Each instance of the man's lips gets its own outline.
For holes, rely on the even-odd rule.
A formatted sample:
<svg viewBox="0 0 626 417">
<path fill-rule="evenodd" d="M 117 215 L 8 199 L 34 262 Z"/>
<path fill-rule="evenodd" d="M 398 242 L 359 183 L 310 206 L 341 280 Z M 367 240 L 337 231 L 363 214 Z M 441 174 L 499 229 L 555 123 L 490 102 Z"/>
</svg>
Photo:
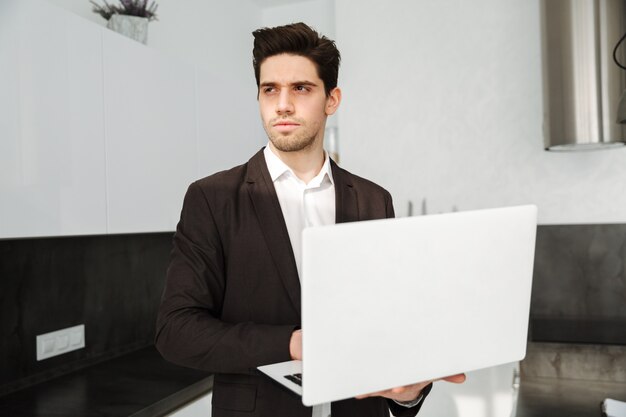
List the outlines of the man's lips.
<svg viewBox="0 0 626 417">
<path fill-rule="evenodd" d="M 292 131 L 296 129 L 300 126 L 298 123 L 286 121 L 281 121 L 273 124 L 273 127 L 280 132 L 288 132 Z"/>
</svg>

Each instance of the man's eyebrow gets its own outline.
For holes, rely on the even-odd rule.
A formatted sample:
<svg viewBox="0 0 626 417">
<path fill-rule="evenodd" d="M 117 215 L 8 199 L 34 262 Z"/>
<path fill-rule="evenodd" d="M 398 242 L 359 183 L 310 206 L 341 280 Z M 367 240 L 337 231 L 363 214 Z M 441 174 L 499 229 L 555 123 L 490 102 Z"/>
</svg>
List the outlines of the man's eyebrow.
<svg viewBox="0 0 626 417">
<path fill-rule="evenodd" d="M 302 81 L 298 81 L 290 83 L 290 85 L 302 85 L 313 86 L 317 86 L 317 84 L 311 81 L 307 81 L 306 80 Z"/>
<path fill-rule="evenodd" d="M 304 80 L 302 81 L 298 81 L 290 82 L 289 85 L 292 86 L 300 85 L 311 86 L 315 87 L 317 84 L 311 81 Z M 260 85 L 262 87 L 268 86 L 272 87 L 278 85 L 279 83 L 271 81 L 264 81 L 266 82 L 261 82 Z"/>
</svg>

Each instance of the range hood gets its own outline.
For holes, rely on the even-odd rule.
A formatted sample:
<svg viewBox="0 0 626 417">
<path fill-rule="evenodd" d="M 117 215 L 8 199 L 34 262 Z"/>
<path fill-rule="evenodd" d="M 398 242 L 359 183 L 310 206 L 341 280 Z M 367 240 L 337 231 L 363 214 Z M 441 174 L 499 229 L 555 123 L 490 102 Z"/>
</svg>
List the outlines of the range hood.
<svg viewBox="0 0 626 417">
<path fill-rule="evenodd" d="M 626 0 L 542 0 L 542 26 L 544 97 L 544 137 L 546 150 L 555 151 L 606 149 L 623 146 L 626 141 L 625 133 L 626 113 L 626 72 L 618 66 L 613 57 L 614 49 L 626 31 Z M 625 60 L 626 41 L 616 51 L 616 59 L 624 66 Z"/>
</svg>

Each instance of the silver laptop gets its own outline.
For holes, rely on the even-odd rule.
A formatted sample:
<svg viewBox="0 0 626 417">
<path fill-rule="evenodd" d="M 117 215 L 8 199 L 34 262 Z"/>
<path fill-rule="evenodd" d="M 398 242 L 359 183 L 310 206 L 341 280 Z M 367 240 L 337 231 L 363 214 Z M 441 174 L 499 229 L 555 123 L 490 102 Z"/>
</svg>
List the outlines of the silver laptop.
<svg viewBox="0 0 626 417">
<path fill-rule="evenodd" d="M 303 360 L 258 367 L 261 371 L 302 396 L 303 403 L 308 406 L 349 398 L 358 395 L 520 360 L 525 357 L 536 232 L 537 207 L 523 206 L 424 216 L 351 223 L 305 229 L 303 234 L 302 297 Z"/>
</svg>

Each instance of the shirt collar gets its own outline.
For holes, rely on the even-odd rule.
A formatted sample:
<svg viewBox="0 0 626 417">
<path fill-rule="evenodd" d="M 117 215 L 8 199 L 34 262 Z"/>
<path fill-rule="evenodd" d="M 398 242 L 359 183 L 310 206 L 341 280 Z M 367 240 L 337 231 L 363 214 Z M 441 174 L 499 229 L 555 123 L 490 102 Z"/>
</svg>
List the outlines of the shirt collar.
<svg viewBox="0 0 626 417">
<path fill-rule="evenodd" d="M 264 149 L 264 155 L 267 166 L 272 182 L 274 182 L 286 173 L 289 172 L 295 179 L 297 177 L 290 167 L 283 162 L 270 148 L 269 143 Z M 328 152 L 324 151 L 324 163 L 319 173 L 309 182 L 308 186 L 318 186 L 327 178 L 330 183 L 334 185 Z"/>
</svg>

